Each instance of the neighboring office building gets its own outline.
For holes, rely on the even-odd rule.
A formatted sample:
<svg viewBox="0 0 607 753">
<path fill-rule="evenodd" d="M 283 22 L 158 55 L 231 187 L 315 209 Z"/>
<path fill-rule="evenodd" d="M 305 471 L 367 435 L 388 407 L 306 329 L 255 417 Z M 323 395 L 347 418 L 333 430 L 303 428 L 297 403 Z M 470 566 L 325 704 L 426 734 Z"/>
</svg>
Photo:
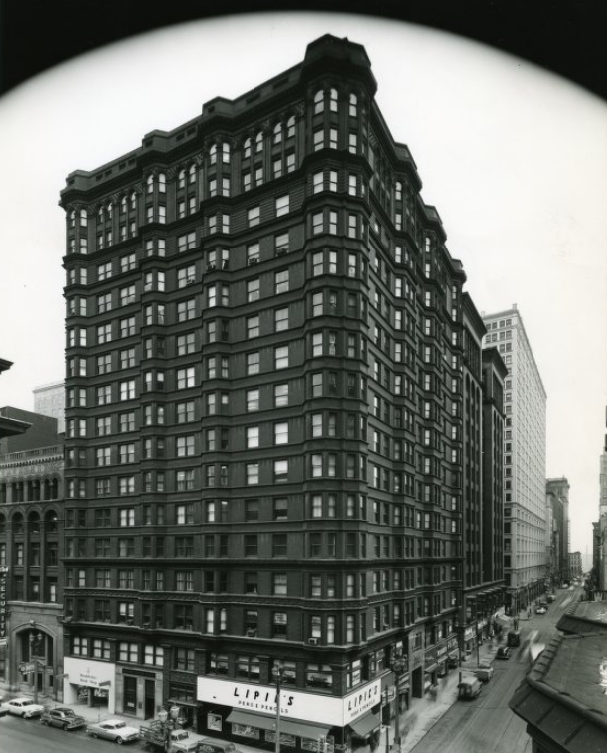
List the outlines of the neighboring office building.
<svg viewBox="0 0 607 753">
<path fill-rule="evenodd" d="M 64 382 L 59 382 L 38 387 L 33 390 L 34 396 L 34 411 L 38 413 L 56 418 L 58 422 L 58 433 L 65 433 L 65 387 Z"/>
<path fill-rule="evenodd" d="M 0 681 L 7 677 L 7 663 L 9 647 L 8 628 L 9 610 L 7 604 L 9 568 L 6 532 L 0 532 Z M 14 437 L 22 434 L 32 426 L 28 422 L 4 415 L 0 409 L 0 442 L 9 437 Z M 10 369 L 14 362 L 0 358 L 0 374 Z"/>
<path fill-rule="evenodd" d="M 458 650 L 462 580 L 462 518 L 467 505 L 475 512 L 471 585 L 499 586 L 499 572 L 483 565 L 481 507 L 491 504 L 481 490 L 481 320 L 463 289 L 465 276 L 461 263 L 450 256 L 438 212 L 420 199 L 421 182 L 407 147 L 394 142 L 373 98 L 377 86 L 363 47 L 328 35 L 309 45 L 303 62 L 234 101 L 218 98 L 204 105 L 202 115 L 169 133 L 154 131 L 144 138 L 142 147 L 92 172 L 72 172 L 61 197 L 67 216 L 66 533 L 66 703 L 106 682 L 109 710 L 149 719 L 164 705 L 177 703 L 199 732 L 219 733 L 238 742 L 273 741 L 274 671 L 283 659 L 282 686 L 294 703 L 283 711 L 302 721 L 284 732 L 289 746 L 314 751 L 326 736 L 328 750 L 355 747 L 379 731 L 380 692 L 398 682 L 398 695 L 421 696 Z M 253 711 L 245 695 L 262 691 L 268 703 Z M 498 603 L 496 592 L 482 598 L 487 608 Z"/>
<path fill-rule="evenodd" d="M 570 579 L 577 578 L 581 577 L 583 573 L 582 560 L 581 552 L 578 551 L 574 552 L 569 552 L 569 575 Z"/>
<path fill-rule="evenodd" d="M 605 657 L 607 653 L 607 623 L 605 619 L 605 602 L 577 602 L 557 623 L 557 629 L 562 632 L 552 639 L 512 698 L 509 704 L 513 711 L 527 722 L 527 732 L 532 737 L 534 753 L 577 753 L 581 750 L 603 751 L 607 737 L 607 715 L 605 711 Z"/>
<path fill-rule="evenodd" d="M 596 575 L 597 587 L 602 593 L 607 592 L 607 552 L 606 548 L 607 536 L 607 433 L 605 439 L 604 451 L 600 458 L 600 479 L 599 517 L 598 519 L 600 544 L 598 550 L 598 563 Z"/>
<path fill-rule="evenodd" d="M 552 505 L 553 496 L 550 492 L 546 494 L 545 517 L 545 535 L 546 557 L 546 584 L 549 590 L 554 590 L 557 584 L 556 576 L 558 543 L 556 533 L 556 525 L 554 519 Z"/>
<path fill-rule="evenodd" d="M 4 655 L 0 653 L 0 685 L 18 692 L 32 690 L 34 681 L 41 692 L 61 699 L 62 687 L 55 684 L 55 676 L 61 673 L 63 650 L 61 589 L 62 585 L 60 561 L 62 555 L 63 491 L 63 438 L 57 434 L 57 419 L 6 406 L 1 413 L 29 427 L 25 434 L 1 439 L 0 447 L 0 565 L 7 568 L 5 577 L 6 599 L 5 626 L 8 649 Z M 33 649 L 40 658 L 36 680 L 33 672 L 21 673 L 18 665 L 29 660 Z"/>
<path fill-rule="evenodd" d="M 546 573 L 545 510 L 546 396 L 520 312 L 514 304 L 512 309 L 491 314 L 484 314 L 483 318 L 487 331 L 483 347 L 497 347 L 508 369 L 505 385 L 505 452 L 504 565 L 509 607 L 515 612 L 524 608 L 544 590 Z"/>
<path fill-rule="evenodd" d="M 464 579 L 461 626 L 462 635 L 461 648 L 467 652 L 473 652 L 478 642 L 490 636 L 493 630 L 493 615 L 504 602 L 503 537 L 503 491 L 504 381 L 507 371 L 503 360 L 495 347 L 482 351 L 481 344 L 486 328 L 468 296 L 464 298 L 464 367 L 462 375 L 464 402 L 462 408 L 466 418 L 462 446 L 464 472 L 463 477 L 463 516 L 462 539 L 464 554 Z"/>
<path fill-rule="evenodd" d="M 569 568 L 569 483 L 565 477 L 546 480 L 546 492 L 551 501 L 553 520 L 555 532 L 556 573 L 555 577 L 557 586 L 564 582 L 570 582 Z"/>
</svg>

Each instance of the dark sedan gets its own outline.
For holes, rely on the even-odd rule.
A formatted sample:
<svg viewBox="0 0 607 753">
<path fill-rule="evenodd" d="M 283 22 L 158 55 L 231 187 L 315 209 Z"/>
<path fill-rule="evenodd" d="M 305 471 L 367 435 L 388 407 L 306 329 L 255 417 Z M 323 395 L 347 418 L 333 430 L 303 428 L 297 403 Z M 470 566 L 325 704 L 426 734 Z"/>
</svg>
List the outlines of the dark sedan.
<svg viewBox="0 0 607 753">
<path fill-rule="evenodd" d="M 506 647 L 500 647 L 497 652 L 496 654 L 496 658 L 499 659 L 504 659 L 502 660 L 510 659 L 512 653 L 510 648 Z"/>
</svg>

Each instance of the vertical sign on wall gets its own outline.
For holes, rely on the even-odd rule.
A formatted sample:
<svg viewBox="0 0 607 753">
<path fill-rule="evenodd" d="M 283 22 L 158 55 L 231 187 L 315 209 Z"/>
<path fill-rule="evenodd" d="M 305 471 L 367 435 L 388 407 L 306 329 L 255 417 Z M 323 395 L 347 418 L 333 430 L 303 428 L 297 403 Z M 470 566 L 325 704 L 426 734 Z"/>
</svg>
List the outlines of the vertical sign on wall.
<svg viewBox="0 0 607 753">
<path fill-rule="evenodd" d="M 8 643 L 8 639 L 6 625 L 7 589 L 7 581 L 8 567 L 0 567 L 0 651 L 6 648 Z"/>
</svg>

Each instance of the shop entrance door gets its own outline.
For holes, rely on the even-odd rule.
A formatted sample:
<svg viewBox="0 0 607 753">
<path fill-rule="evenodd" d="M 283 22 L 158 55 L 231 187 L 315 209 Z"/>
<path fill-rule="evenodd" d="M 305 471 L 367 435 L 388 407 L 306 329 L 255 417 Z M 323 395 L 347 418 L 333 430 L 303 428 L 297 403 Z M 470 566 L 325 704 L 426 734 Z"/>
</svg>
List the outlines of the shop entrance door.
<svg viewBox="0 0 607 753">
<path fill-rule="evenodd" d="M 155 680 L 145 680 L 145 687 L 144 691 L 145 695 L 144 702 L 144 707 L 145 719 L 154 718 L 156 714 L 155 711 Z"/>
<path fill-rule="evenodd" d="M 124 690 L 123 707 L 123 712 L 132 715 L 136 715 L 137 703 L 137 678 L 123 674 L 123 686 Z"/>
</svg>

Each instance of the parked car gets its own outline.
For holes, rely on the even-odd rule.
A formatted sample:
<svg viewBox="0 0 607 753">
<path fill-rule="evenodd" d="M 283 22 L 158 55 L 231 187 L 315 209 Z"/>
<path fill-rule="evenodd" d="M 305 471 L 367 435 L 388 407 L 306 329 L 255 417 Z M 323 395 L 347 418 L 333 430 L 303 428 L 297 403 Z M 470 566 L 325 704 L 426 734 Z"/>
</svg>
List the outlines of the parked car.
<svg viewBox="0 0 607 753">
<path fill-rule="evenodd" d="M 496 658 L 499 659 L 510 659 L 512 653 L 510 648 L 506 647 L 501 647 L 497 649 Z"/>
<path fill-rule="evenodd" d="M 139 730 L 133 727 L 127 726 L 126 722 L 116 719 L 109 719 L 93 724 L 87 725 L 87 734 L 94 738 L 101 738 L 113 741 L 119 744 L 127 742 L 131 742 L 139 739 Z"/>
<path fill-rule="evenodd" d="M 541 615 L 546 614 L 547 610 L 546 607 L 539 605 L 541 606 L 536 607 L 535 612 L 536 614 Z"/>
<path fill-rule="evenodd" d="M 550 603 L 554 602 L 555 600 L 555 595 L 553 594 L 548 594 L 546 598 L 547 602 Z"/>
<path fill-rule="evenodd" d="M 44 708 L 42 705 L 36 704 L 29 698 L 20 697 L 11 699 L 3 704 L 3 707 L 11 714 L 25 718 L 31 718 L 39 716 L 44 712 Z"/>
<path fill-rule="evenodd" d="M 447 667 L 450 669 L 456 668 L 459 666 L 459 662 L 457 656 L 453 657 L 448 657 L 447 662 Z"/>
<path fill-rule="evenodd" d="M 464 677 L 458 685 L 458 698 L 468 700 L 472 700 L 479 696 L 482 689 L 482 685 L 480 681 L 477 677 Z"/>
<path fill-rule="evenodd" d="M 84 717 L 77 715 L 71 708 L 65 707 L 60 707 L 43 712 L 40 718 L 41 723 L 48 726 L 56 726 L 66 730 L 75 729 L 85 727 L 87 723 Z"/>
</svg>

